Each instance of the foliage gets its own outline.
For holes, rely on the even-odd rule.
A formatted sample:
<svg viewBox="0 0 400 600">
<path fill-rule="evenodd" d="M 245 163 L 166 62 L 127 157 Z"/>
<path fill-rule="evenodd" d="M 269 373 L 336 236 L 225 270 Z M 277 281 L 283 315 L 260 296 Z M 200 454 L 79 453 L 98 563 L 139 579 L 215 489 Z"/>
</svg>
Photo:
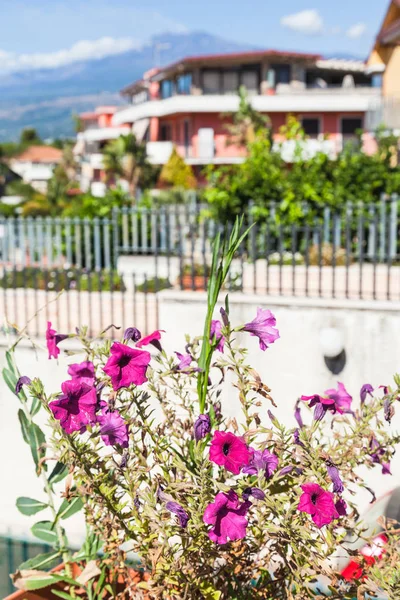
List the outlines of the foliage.
<svg viewBox="0 0 400 600">
<path fill-rule="evenodd" d="M 109 218 L 112 214 L 113 208 L 121 208 L 130 204 L 129 197 L 127 193 L 119 187 L 107 190 L 105 197 L 95 197 L 88 193 L 75 196 L 72 197 L 69 202 L 62 211 L 62 216 L 70 217 L 93 218 L 99 217 L 104 218 Z"/>
<path fill-rule="evenodd" d="M 175 146 L 174 147 L 171 156 L 162 168 L 159 179 L 161 184 L 166 184 L 174 188 L 191 189 L 196 186 L 196 180 L 194 176 L 193 171 L 190 165 L 187 165 L 183 158 L 179 154 Z"/>
<path fill-rule="evenodd" d="M 24 268 L 6 271 L 1 279 L 3 289 L 30 288 L 58 292 L 65 291 L 65 292 L 77 290 L 82 291 L 101 292 L 112 291 L 127 291 L 122 277 L 116 270 L 105 270 L 88 272 L 88 270 L 72 268 L 58 268 L 44 269 L 41 267 L 24 267 Z"/>
<path fill-rule="evenodd" d="M 43 479 L 46 497 L 18 499 L 18 508 L 33 515 L 47 505 L 51 516 L 36 522 L 32 533 L 54 545 L 56 555 L 62 555 L 66 570 L 59 575 L 65 588 L 60 597 L 169 599 L 304 600 L 308 598 L 366 599 L 383 587 L 391 598 L 398 597 L 398 532 L 388 533 L 388 548 L 380 561 L 381 569 L 362 564 L 363 576 L 347 582 L 335 569 L 334 554 L 347 548 L 346 531 L 362 544 L 370 542 L 358 514 L 354 494 L 368 488 L 364 479 L 367 469 L 386 468 L 400 439 L 388 426 L 400 393 L 400 376 L 395 376 L 393 389 L 379 390 L 374 398 L 372 386 L 363 386 L 358 406 L 343 387 L 304 399 L 315 404 L 314 419 L 301 414 L 298 401 L 296 409 L 297 429 L 284 426 L 268 408 L 275 404 L 266 385 L 248 362 L 246 349 L 237 343 L 238 332 L 256 334 L 263 350 L 279 338 L 271 311 L 259 309 L 255 320 L 243 325 L 230 322 L 228 298 L 221 312 L 222 322 L 212 320 L 221 290 L 242 237 L 238 220 L 228 240 L 215 239 L 203 337 L 186 340 L 186 355 L 170 356 L 160 346 L 161 331 L 143 339 L 138 329 L 130 328 L 112 344 L 109 329 L 94 340 L 88 339 L 85 328 L 68 336 L 80 341 L 87 362 L 68 368 L 72 379 L 63 383 L 63 396 L 47 394 L 39 378 L 18 381 L 17 395 L 22 405 L 19 414 L 23 438 L 30 445 L 36 472 Z M 69 554 L 62 521 L 83 505 L 89 533 L 83 549 L 74 558 Z M 21 568 L 16 577 L 28 590 L 57 581 L 57 574 L 47 573 L 44 567 L 53 558 L 41 555 L 28 572 Z M 240 423 L 224 416 L 220 401 L 226 378 L 230 383 L 229 402 L 238 399 L 243 415 Z M 22 331 L 8 355 L 4 378 L 13 392 L 19 376 L 12 352 L 25 335 Z M 145 576 L 133 583 L 128 560 L 121 547 L 122 543 L 139 557 Z M 57 358 L 63 338 L 49 326 L 46 336 L 49 354 Z M 74 559 L 93 575 L 88 580 L 73 580 L 70 566 Z M 47 414 L 52 433 L 47 438 L 33 419 L 40 409 Z M 67 475 L 63 502 L 55 504 L 55 481 Z M 103 584 L 119 574 L 125 578 L 126 591 L 120 592 Z M 217 501 L 222 502 L 215 525 L 210 530 Z M 321 576 L 327 578 L 330 591 L 322 591 Z M 150 354 L 142 348 L 152 343 L 159 348 Z M 256 452 L 269 462 L 257 467 Z M 105 556 L 97 556 L 101 546 Z"/>
<path fill-rule="evenodd" d="M 246 146 L 254 141 L 257 134 L 264 131 L 269 131 L 270 122 L 269 118 L 264 116 L 253 108 L 248 98 L 246 87 L 241 86 L 239 90 L 239 110 L 232 115 L 226 115 L 232 118 L 233 123 L 224 125 L 228 135 L 228 144 L 234 144 L 240 146 Z"/>
<path fill-rule="evenodd" d="M 146 144 L 138 141 L 133 133 L 130 133 L 125 135 L 121 135 L 118 139 L 110 141 L 105 148 L 104 153 L 104 167 L 109 185 L 121 178 L 126 179 L 129 186 L 129 191 L 131 198 L 135 198 L 137 187 L 144 181 L 148 181 L 152 167 L 147 159 L 146 148 Z"/>
<path fill-rule="evenodd" d="M 27 147 L 30 145 L 36 144 L 40 144 L 43 142 L 42 141 L 38 133 L 35 128 L 29 127 L 24 129 L 23 129 L 20 136 L 20 145 L 23 146 Z"/>
<path fill-rule="evenodd" d="M 297 140 L 294 163 L 286 164 L 280 155 L 279 148 L 272 149 L 270 140 L 267 132 L 260 130 L 253 141 L 248 144 L 248 153 L 243 163 L 235 166 L 208 167 L 206 171 L 208 185 L 204 192 L 204 199 L 208 202 L 211 213 L 221 222 L 232 221 L 236 215 L 241 215 L 251 201 L 255 204 L 254 217 L 261 219 L 268 214 L 268 204 L 276 201 L 281 220 L 291 223 L 300 221 L 304 216 L 304 202 L 311 208 L 309 218 L 321 214 L 323 207 L 340 208 L 348 202 L 357 203 L 373 203 L 379 201 L 382 194 L 400 193 L 400 168 L 395 159 L 397 144 L 397 137 L 378 131 L 377 136 L 378 151 L 372 155 L 365 154 L 359 144 L 347 144 L 334 161 L 327 154 L 319 152 L 312 158 L 305 157 L 301 141 L 306 138 L 298 122 L 293 117 L 289 117 L 288 122 L 281 132 L 287 139 Z"/>
</svg>

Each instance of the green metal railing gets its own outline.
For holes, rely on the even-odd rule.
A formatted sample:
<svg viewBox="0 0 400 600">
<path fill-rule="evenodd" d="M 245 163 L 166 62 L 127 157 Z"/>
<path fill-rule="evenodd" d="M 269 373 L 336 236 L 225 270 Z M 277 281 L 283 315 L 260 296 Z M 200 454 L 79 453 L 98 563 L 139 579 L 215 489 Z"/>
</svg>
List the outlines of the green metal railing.
<svg viewBox="0 0 400 600">
<path fill-rule="evenodd" d="M 0 537 L 0 598 L 4 598 L 16 590 L 9 575 L 13 573 L 18 569 L 20 564 L 39 554 L 49 552 L 52 548 L 44 543 L 16 539 L 9 537 Z"/>
</svg>

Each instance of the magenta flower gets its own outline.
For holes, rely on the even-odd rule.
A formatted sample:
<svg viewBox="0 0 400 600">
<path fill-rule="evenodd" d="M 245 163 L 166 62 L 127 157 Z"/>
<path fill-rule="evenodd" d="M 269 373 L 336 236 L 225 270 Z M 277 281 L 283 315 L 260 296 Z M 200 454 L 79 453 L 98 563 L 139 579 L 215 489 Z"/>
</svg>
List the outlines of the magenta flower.
<svg viewBox="0 0 400 600">
<path fill-rule="evenodd" d="M 276 319 L 270 310 L 259 308 L 257 310 L 257 316 L 250 322 L 244 325 L 245 326 L 241 329 L 250 333 L 251 335 L 259 338 L 260 349 L 264 351 L 280 337 L 279 332 L 274 326 L 276 325 Z"/>
<path fill-rule="evenodd" d="M 211 421 L 209 415 L 201 414 L 197 419 L 194 425 L 194 434 L 196 441 L 203 439 L 206 435 L 210 433 L 211 429 Z"/>
<path fill-rule="evenodd" d="M 243 466 L 248 465 L 251 457 L 251 453 L 245 442 L 239 437 L 229 432 L 215 431 L 211 444 L 209 457 L 211 461 L 218 465 L 223 466 L 235 475 L 239 474 Z"/>
<path fill-rule="evenodd" d="M 208 534 L 210 539 L 217 544 L 224 544 L 228 542 L 244 538 L 246 534 L 246 530 L 248 523 L 246 515 L 251 504 L 248 500 L 240 504 L 237 494 L 231 490 L 229 493 L 218 493 L 215 498 L 214 502 L 209 504 L 205 510 L 203 517 L 204 524 L 214 525 Z"/>
<path fill-rule="evenodd" d="M 175 367 L 179 370 L 183 370 L 187 369 L 190 365 L 193 359 L 191 355 L 189 353 L 185 354 L 182 354 L 176 351 L 175 353 L 179 361 L 179 363 L 177 367 Z"/>
<path fill-rule="evenodd" d="M 339 498 L 335 504 L 335 507 L 340 517 L 341 516 L 346 516 L 347 514 L 347 505 L 343 498 Z"/>
<path fill-rule="evenodd" d="M 218 320 L 212 320 L 210 330 L 210 344 L 216 344 L 216 350 L 222 353 L 224 352 L 225 339 L 221 332 L 222 328 L 222 323 Z"/>
<path fill-rule="evenodd" d="M 352 398 L 348 393 L 342 383 L 338 382 L 338 390 L 330 389 L 325 391 L 326 397 L 323 397 L 317 394 L 309 396 L 301 396 L 301 400 L 309 403 L 309 407 L 311 408 L 315 406 L 314 413 L 314 420 L 318 421 L 322 419 L 327 411 L 330 410 L 333 414 L 337 412 L 342 413 L 340 414 L 351 412 L 351 406 Z"/>
<path fill-rule="evenodd" d="M 49 320 L 47 323 L 46 337 L 46 341 L 48 352 L 48 357 L 49 359 L 53 358 L 57 358 L 60 353 L 60 349 L 58 348 L 58 344 L 65 339 L 68 338 L 68 335 L 61 334 L 57 334 L 56 330 L 52 329 L 51 323 Z"/>
<path fill-rule="evenodd" d="M 339 517 L 339 514 L 335 506 L 333 493 L 325 490 L 317 484 L 313 483 L 306 483 L 301 486 L 303 493 L 300 498 L 298 509 L 300 511 L 311 515 L 314 523 L 320 528 L 330 523 Z"/>
<path fill-rule="evenodd" d="M 156 330 L 151 334 L 143 338 L 136 343 L 136 347 L 140 348 L 147 345 L 151 344 L 155 347 L 160 351 L 162 350 L 161 343 L 160 345 L 161 333 L 162 333 L 166 332 L 163 330 Z"/>
<path fill-rule="evenodd" d="M 189 520 L 189 516 L 187 512 L 185 511 L 181 505 L 176 502 L 172 501 L 168 501 L 166 504 L 166 508 L 177 516 L 179 523 L 182 528 L 186 528 Z"/>
<path fill-rule="evenodd" d="M 62 383 L 61 388 L 63 393 L 58 399 L 49 403 L 49 407 L 53 413 L 55 419 L 59 420 L 62 427 L 68 435 L 76 431 L 84 431 L 87 425 L 94 422 L 97 403 L 97 396 L 95 388 L 79 380 L 69 380 Z"/>
<path fill-rule="evenodd" d="M 95 371 L 93 363 L 89 361 L 84 361 L 80 363 L 71 364 L 68 369 L 68 373 L 72 379 L 78 379 L 88 384 L 89 385 L 93 384 L 95 376 Z"/>
<path fill-rule="evenodd" d="M 124 420 L 118 411 L 111 411 L 107 409 L 103 409 L 102 414 L 97 416 L 97 421 L 100 425 L 100 435 L 106 446 L 113 446 L 118 445 L 124 448 L 127 448 L 129 439 L 128 427 Z"/>
<path fill-rule="evenodd" d="M 21 392 L 23 385 L 29 385 L 32 383 L 31 379 L 27 376 L 20 376 L 18 380 L 15 387 L 15 394 L 17 394 L 17 395 Z"/>
<path fill-rule="evenodd" d="M 269 479 L 278 466 L 278 457 L 274 454 L 268 451 L 269 450 L 260 451 L 249 448 L 250 452 L 252 453 L 250 461 L 248 465 L 243 468 L 243 473 L 251 475 L 256 475 L 259 471 L 263 471 L 266 479 Z"/>
<path fill-rule="evenodd" d="M 342 414 L 345 413 L 351 412 L 351 408 L 352 396 L 348 394 L 348 393 L 343 383 L 338 382 L 338 390 L 332 389 L 326 390 L 325 393 L 328 397 L 334 401 L 336 411 Z"/>
<path fill-rule="evenodd" d="M 372 397 L 374 389 L 371 384 L 364 384 L 361 388 L 360 392 L 360 396 L 361 404 L 364 404 L 367 396 L 368 394 Z"/>
<path fill-rule="evenodd" d="M 114 390 L 118 390 L 124 387 L 128 387 L 133 384 L 140 385 L 147 381 L 146 372 L 151 359 L 150 352 L 139 350 L 117 342 L 114 342 L 110 349 L 111 355 L 103 369 L 106 374 L 110 376 L 112 385 Z"/>
</svg>

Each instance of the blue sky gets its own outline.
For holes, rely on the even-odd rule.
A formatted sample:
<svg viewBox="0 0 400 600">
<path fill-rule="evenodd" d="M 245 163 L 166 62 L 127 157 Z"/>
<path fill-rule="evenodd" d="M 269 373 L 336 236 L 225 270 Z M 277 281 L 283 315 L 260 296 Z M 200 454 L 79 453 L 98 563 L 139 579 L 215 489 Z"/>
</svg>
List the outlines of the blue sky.
<svg viewBox="0 0 400 600">
<path fill-rule="evenodd" d="M 148 0 L 140 2 L 133 0 L 0 0 L 1 27 L 0 42 L 0 70 L 16 71 L 21 69 L 66 64 L 80 59 L 116 53 L 145 43 L 152 35 L 167 31 L 207 31 L 235 41 L 245 42 L 265 48 L 289 49 L 327 53 L 348 53 L 364 57 L 368 53 L 390 0 L 256 0 L 162 0 Z"/>
</svg>

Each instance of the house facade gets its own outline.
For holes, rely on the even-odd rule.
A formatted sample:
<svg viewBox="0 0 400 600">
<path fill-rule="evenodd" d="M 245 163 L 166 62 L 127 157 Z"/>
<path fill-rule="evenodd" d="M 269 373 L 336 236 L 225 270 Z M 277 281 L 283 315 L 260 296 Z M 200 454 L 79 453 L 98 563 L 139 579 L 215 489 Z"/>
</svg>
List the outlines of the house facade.
<svg viewBox="0 0 400 600">
<path fill-rule="evenodd" d="M 385 123 L 389 129 L 395 129 L 400 130 L 400 0 L 391 0 L 367 62 L 367 67 L 372 76 L 381 79 L 382 91 L 382 104 L 377 106 L 374 116 L 374 123 L 380 122 Z"/>
<path fill-rule="evenodd" d="M 10 167 L 14 173 L 18 174 L 24 182 L 29 184 L 38 191 L 42 193 L 47 193 L 48 182 L 52 176 L 54 168 L 62 161 L 63 154 L 61 150 L 50 146 L 40 145 L 33 145 L 28 148 L 18 156 L 13 157 L 10 161 Z"/>
<path fill-rule="evenodd" d="M 244 149 L 229 143 L 227 128 L 239 106 L 238 89 L 244 85 L 253 108 L 269 117 L 274 139 L 280 141 L 279 129 L 291 114 L 299 119 L 308 137 L 304 147 L 309 156 L 321 149 L 334 157 L 347 140 L 352 138 L 358 129 L 365 129 L 367 114 L 376 101 L 380 100 L 381 89 L 374 86 L 375 80 L 363 61 L 324 59 L 320 55 L 267 50 L 230 54 L 188 57 L 161 69 L 155 69 L 145 74 L 142 79 L 123 89 L 121 93 L 130 104 L 115 112 L 111 121 L 114 127 L 130 127 L 138 138 L 146 141 L 149 158 L 154 164 L 164 164 L 168 159 L 174 145 L 189 164 L 199 169 L 206 164 L 234 164 L 243 161 Z M 289 161 L 293 158 L 294 142 L 285 142 L 282 149 L 285 159 Z M 364 134 L 366 147 L 371 143 L 370 135 Z"/>
<path fill-rule="evenodd" d="M 89 191 L 96 196 L 104 196 L 106 189 L 103 159 L 103 150 L 105 146 L 110 140 L 117 139 L 120 135 L 128 133 L 131 130 L 129 124 L 123 124 L 119 126 L 114 125 L 112 121 L 114 115 L 117 110 L 115 106 L 101 106 L 96 108 L 93 112 L 87 112 L 79 115 L 81 131 L 77 135 L 77 140 L 74 149 L 74 154 L 79 165 L 79 176 L 80 186 L 83 191 Z"/>
</svg>

